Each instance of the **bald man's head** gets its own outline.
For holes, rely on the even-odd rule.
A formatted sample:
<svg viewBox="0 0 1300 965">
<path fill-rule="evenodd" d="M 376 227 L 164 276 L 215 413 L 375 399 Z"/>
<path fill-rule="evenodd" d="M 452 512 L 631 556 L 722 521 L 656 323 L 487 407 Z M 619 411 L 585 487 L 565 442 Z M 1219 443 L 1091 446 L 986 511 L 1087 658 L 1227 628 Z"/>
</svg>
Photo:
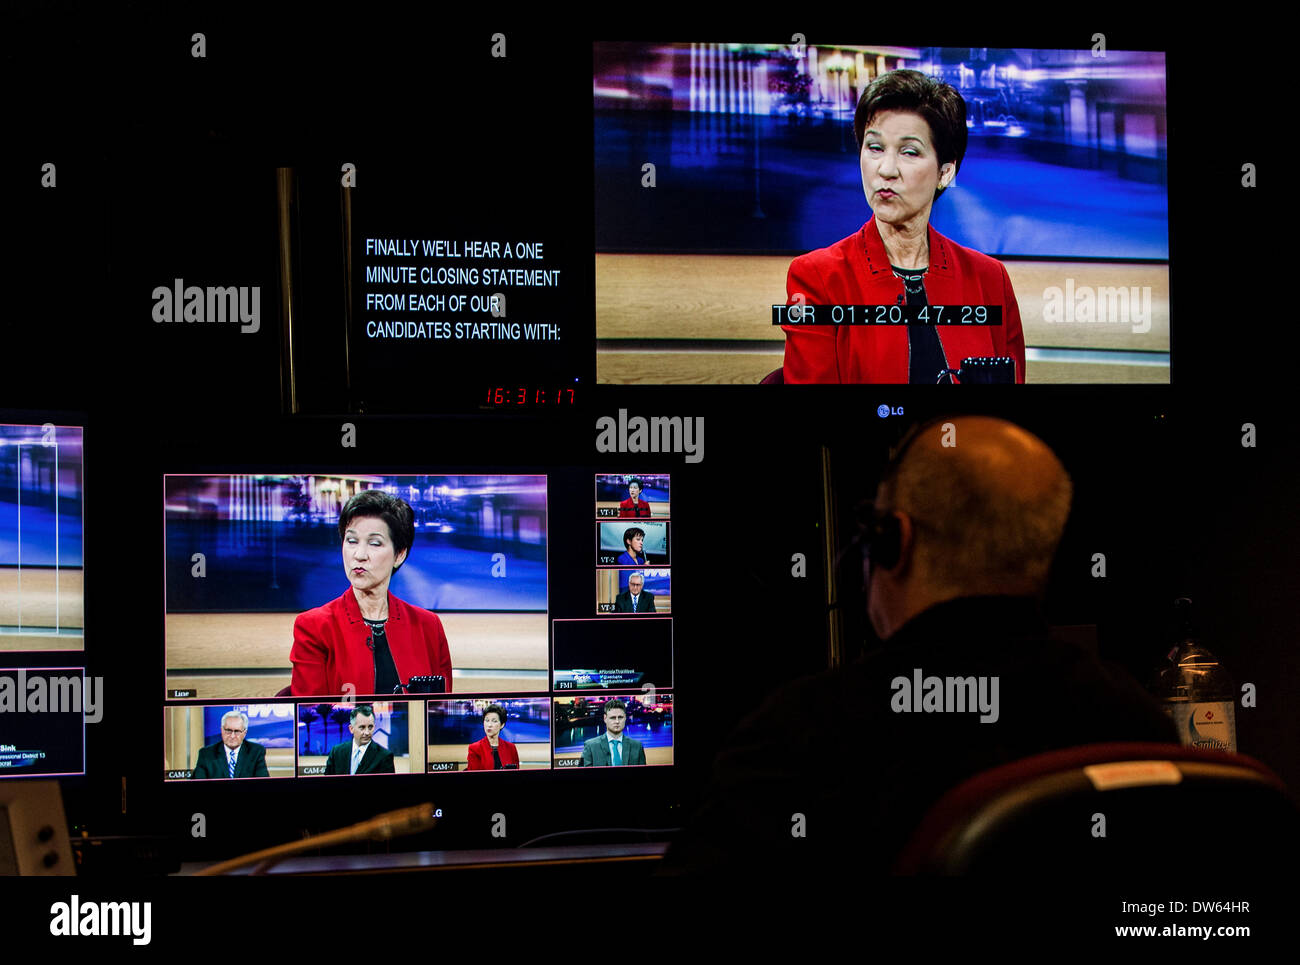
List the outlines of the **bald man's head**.
<svg viewBox="0 0 1300 965">
<path fill-rule="evenodd" d="M 916 437 L 889 478 L 882 480 L 876 505 L 905 512 L 915 524 L 914 576 L 937 588 L 968 593 L 1033 593 L 1042 592 L 1071 507 L 1072 485 L 1059 459 L 1039 438 L 1011 423 L 990 417 L 968 416 L 930 423 Z"/>
</svg>

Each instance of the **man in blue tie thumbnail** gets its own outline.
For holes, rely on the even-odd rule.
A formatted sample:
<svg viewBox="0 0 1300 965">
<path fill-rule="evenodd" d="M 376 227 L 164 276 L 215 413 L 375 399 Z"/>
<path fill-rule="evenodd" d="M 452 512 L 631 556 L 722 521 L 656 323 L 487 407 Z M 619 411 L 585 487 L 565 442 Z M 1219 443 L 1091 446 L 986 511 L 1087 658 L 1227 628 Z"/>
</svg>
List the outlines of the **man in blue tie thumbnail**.
<svg viewBox="0 0 1300 965">
<path fill-rule="evenodd" d="M 200 749 L 195 767 L 191 775 L 192 779 L 240 778 L 248 777 L 269 777 L 265 759 L 265 747 L 251 740 L 245 740 L 248 728 L 248 716 L 241 711 L 231 710 L 224 715 L 221 721 L 222 741 Z"/>
<path fill-rule="evenodd" d="M 644 591 L 644 575 L 636 571 L 628 577 L 628 589 L 617 596 L 615 603 L 615 613 L 643 613 L 656 611 L 654 595 Z"/>
<path fill-rule="evenodd" d="M 349 729 L 353 736 L 351 741 L 338 744 L 332 748 L 323 773 L 329 774 L 395 773 L 393 754 L 373 740 L 375 729 L 375 720 L 372 706 L 363 704 L 353 707 Z"/>
<path fill-rule="evenodd" d="M 627 719 L 626 705 L 622 700 L 615 699 L 606 703 L 603 710 L 606 733 L 585 742 L 581 761 L 583 766 L 630 765 L 646 765 L 646 760 L 643 745 L 638 741 L 623 734 Z"/>
</svg>

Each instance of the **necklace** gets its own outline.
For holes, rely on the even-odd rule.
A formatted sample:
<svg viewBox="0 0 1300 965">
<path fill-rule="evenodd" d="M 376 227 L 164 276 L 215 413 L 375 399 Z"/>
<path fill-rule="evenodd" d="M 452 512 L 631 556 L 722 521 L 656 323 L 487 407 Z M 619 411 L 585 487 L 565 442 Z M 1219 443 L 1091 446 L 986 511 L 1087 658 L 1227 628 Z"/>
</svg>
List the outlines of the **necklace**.
<svg viewBox="0 0 1300 965">
<path fill-rule="evenodd" d="M 906 292 L 909 294 L 920 294 L 924 288 L 923 279 L 929 268 L 916 270 L 902 270 L 892 266 L 895 276 L 903 280 Z M 915 282 L 915 287 L 910 283 Z"/>
</svg>

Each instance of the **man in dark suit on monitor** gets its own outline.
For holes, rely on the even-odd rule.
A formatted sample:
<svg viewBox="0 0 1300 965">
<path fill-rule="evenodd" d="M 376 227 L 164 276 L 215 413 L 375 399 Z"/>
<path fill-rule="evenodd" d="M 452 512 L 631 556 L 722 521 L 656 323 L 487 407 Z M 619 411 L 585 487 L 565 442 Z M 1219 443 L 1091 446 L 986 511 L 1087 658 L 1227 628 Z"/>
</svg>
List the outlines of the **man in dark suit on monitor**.
<svg viewBox="0 0 1300 965">
<path fill-rule="evenodd" d="M 248 777 L 269 777 L 265 759 L 265 747 L 245 738 L 248 727 L 248 717 L 242 711 L 232 710 L 225 714 L 221 720 L 222 740 L 200 749 L 195 767 L 191 775 L 192 779 L 240 778 Z"/>
<path fill-rule="evenodd" d="M 904 439 L 877 486 L 871 520 L 861 540 L 870 620 L 882 644 L 859 661 L 794 683 L 772 696 L 722 742 L 702 807 L 665 857 L 664 871 L 728 873 L 761 865 L 766 873 L 853 868 L 854 874 L 886 873 L 925 815 L 945 792 L 984 770 L 1052 750 L 1117 741 L 1177 742 L 1172 723 L 1136 681 L 1086 651 L 1051 637 L 1039 606 L 1070 509 L 1073 487 L 1062 463 L 1040 438 L 1001 419 L 972 415 L 924 424 Z M 956 699 L 953 681 L 979 685 L 978 706 Z M 936 698 L 930 679 L 945 685 L 954 698 Z"/>
<path fill-rule="evenodd" d="M 338 744 L 331 749 L 324 771 L 327 775 L 334 774 L 395 773 L 393 754 L 373 740 L 375 721 L 372 706 L 362 704 L 352 709 L 349 729 L 353 736 L 351 741 Z"/>
<path fill-rule="evenodd" d="M 618 595 L 615 602 L 615 613 L 638 613 L 655 612 L 654 595 L 644 591 L 644 576 L 640 573 L 634 573 L 629 576 L 628 583 L 628 590 Z"/>
<path fill-rule="evenodd" d="M 581 760 L 582 766 L 596 766 L 647 765 L 643 745 L 638 741 L 623 734 L 627 719 L 625 702 L 616 699 L 607 702 L 603 708 L 606 733 L 585 742 Z"/>
</svg>

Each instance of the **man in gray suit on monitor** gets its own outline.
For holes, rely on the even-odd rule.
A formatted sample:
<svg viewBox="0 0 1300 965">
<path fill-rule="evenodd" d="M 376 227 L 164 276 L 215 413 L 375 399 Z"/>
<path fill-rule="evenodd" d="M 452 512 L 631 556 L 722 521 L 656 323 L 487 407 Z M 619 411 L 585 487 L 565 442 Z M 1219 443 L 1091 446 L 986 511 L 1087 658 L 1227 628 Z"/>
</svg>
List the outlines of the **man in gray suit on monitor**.
<svg viewBox="0 0 1300 965">
<path fill-rule="evenodd" d="M 643 745 L 639 741 L 623 735 L 627 719 L 626 706 L 623 701 L 617 699 L 606 702 L 603 709 L 606 733 L 585 742 L 581 760 L 582 766 L 647 765 Z"/>
</svg>

